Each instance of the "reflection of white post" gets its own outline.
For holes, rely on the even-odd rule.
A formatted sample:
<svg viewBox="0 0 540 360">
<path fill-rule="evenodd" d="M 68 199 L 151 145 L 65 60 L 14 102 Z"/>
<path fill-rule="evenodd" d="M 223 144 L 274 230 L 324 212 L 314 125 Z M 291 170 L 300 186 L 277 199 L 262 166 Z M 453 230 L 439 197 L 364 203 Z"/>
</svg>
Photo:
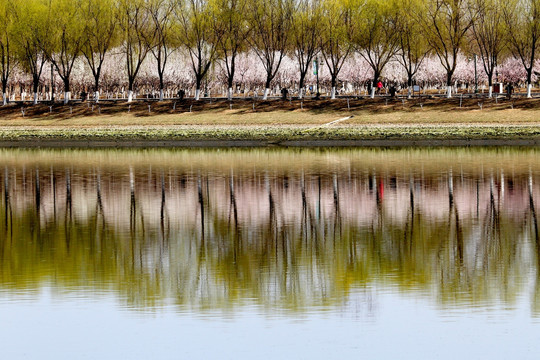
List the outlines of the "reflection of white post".
<svg viewBox="0 0 540 360">
<path fill-rule="evenodd" d="M 134 194 L 134 180 L 135 182 L 134 177 L 133 169 L 130 165 L 130 188 L 131 194 Z"/>
<path fill-rule="evenodd" d="M 528 188 L 531 199 L 532 197 L 532 184 L 533 186 L 532 174 L 530 170 L 529 171 L 528 184 Z"/>
<path fill-rule="evenodd" d="M 453 196 L 453 171 L 451 168 L 449 171 L 449 181 L 448 179 L 449 183 L 449 190 Z"/>
<path fill-rule="evenodd" d="M 234 171 L 232 167 L 230 173 L 230 178 L 229 185 L 231 196 L 234 194 Z"/>
<path fill-rule="evenodd" d="M 501 169 L 501 178 L 500 182 L 501 182 L 500 202 L 503 202 L 505 194 L 505 185 L 504 170 Z"/>
</svg>

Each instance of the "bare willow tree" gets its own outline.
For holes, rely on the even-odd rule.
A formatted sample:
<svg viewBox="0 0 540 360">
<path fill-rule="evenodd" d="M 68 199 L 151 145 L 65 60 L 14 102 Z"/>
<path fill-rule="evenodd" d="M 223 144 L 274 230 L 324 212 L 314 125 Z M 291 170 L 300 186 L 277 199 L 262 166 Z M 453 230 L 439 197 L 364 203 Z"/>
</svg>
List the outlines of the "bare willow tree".
<svg viewBox="0 0 540 360">
<path fill-rule="evenodd" d="M 383 71 L 387 63 L 397 54 L 400 42 L 398 20 L 401 16 L 397 7 L 397 1 L 391 0 L 382 1 L 378 0 L 366 0 L 359 12 L 359 16 L 355 20 L 358 30 L 354 32 L 354 28 L 349 27 L 349 31 L 353 34 L 352 40 L 356 50 L 368 63 L 373 71 L 373 82 L 371 98 L 374 98 L 376 86 Z"/>
<path fill-rule="evenodd" d="M 116 23 L 117 17 L 114 0 L 88 0 L 83 3 L 84 21 L 84 39 L 82 44 L 81 51 L 87 62 L 91 70 L 94 80 L 94 98 L 97 104 L 100 97 L 99 87 L 101 74 L 104 61 L 111 48 L 118 45 L 119 37 L 119 29 Z"/>
<path fill-rule="evenodd" d="M 406 71 L 407 77 L 408 97 L 411 97 L 413 88 L 414 79 L 422 63 L 430 51 L 429 47 L 423 35 L 423 31 L 419 23 L 411 16 L 401 16 L 398 25 L 399 49 L 396 58 Z M 402 13 L 409 14 L 415 13 L 415 11 L 420 5 L 420 0 L 401 0 L 399 9 Z"/>
<path fill-rule="evenodd" d="M 173 28 L 174 24 L 172 19 L 174 11 L 174 3 L 170 0 L 147 0 L 146 9 L 150 17 L 150 23 L 152 31 L 144 32 L 148 47 L 156 62 L 159 81 L 159 87 L 160 93 L 159 98 L 160 102 L 164 100 L 164 74 L 169 57 L 173 49 Z"/>
<path fill-rule="evenodd" d="M 474 20 L 472 23 L 471 31 L 474 48 L 479 52 L 483 65 L 484 70 L 488 78 L 489 96 L 491 99 L 493 92 L 493 79 L 498 61 L 499 57 L 505 46 L 505 37 L 504 18 L 502 8 L 502 0 L 471 0 L 471 16 Z"/>
<path fill-rule="evenodd" d="M 298 63 L 299 71 L 298 96 L 302 98 L 305 85 L 305 79 L 311 63 L 319 50 L 320 38 L 320 33 L 319 24 L 321 20 L 321 3 L 317 0 L 298 0 L 297 7 L 294 13 L 292 36 L 292 52 Z"/>
<path fill-rule="evenodd" d="M 447 98 L 451 98 L 452 94 L 453 77 L 457 64 L 458 56 L 464 45 L 466 39 L 466 35 L 472 25 L 472 19 L 468 10 L 468 5 L 467 0 L 426 0 L 423 5 L 417 9 L 416 15 L 416 19 L 422 26 L 424 35 L 428 43 L 440 61 L 446 72 Z"/>
<path fill-rule="evenodd" d="M 336 99 L 336 89 L 338 76 L 346 60 L 352 51 L 353 47 L 348 34 L 349 30 L 352 25 L 352 14 L 351 9 L 343 0 L 324 0 L 322 8 L 323 14 L 322 19 L 320 45 L 321 52 L 329 71 L 331 79 L 331 98 Z"/>
<path fill-rule="evenodd" d="M 209 0 L 211 9 L 213 26 L 218 55 L 218 59 L 223 66 L 225 72 L 228 89 L 228 99 L 232 101 L 233 95 L 233 86 L 236 69 L 236 59 L 241 52 L 247 50 L 247 37 L 251 34 L 251 30 L 247 23 L 246 15 L 248 0 Z"/>
<path fill-rule="evenodd" d="M 34 105 L 38 105 L 38 92 L 45 61 L 45 54 L 42 49 L 41 44 L 41 38 L 44 33 L 45 20 L 42 15 L 43 9 L 43 5 L 37 0 L 13 0 L 14 31 L 15 35 L 13 39 L 15 46 L 15 53 L 18 63 L 22 69 L 31 75 L 32 79 L 33 101 Z"/>
<path fill-rule="evenodd" d="M 63 82 L 64 88 L 64 104 L 67 104 L 71 99 L 71 92 L 70 85 L 71 75 L 75 61 L 79 57 L 84 39 L 84 25 L 81 0 L 51 0 L 50 5 L 47 9 L 47 18 L 46 32 L 47 36 L 43 36 L 41 40 L 42 48 L 48 59 L 54 66 Z"/>
<path fill-rule="evenodd" d="M 217 55 L 217 48 L 212 29 L 212 17 L 207 0 L 177 0 L 174 13 L 178 22 L 178 30 L 177 34 L 178 40 L 182 47 L 187 51 L 195 78 L 195 100 L 199 100 L 203 81 L 207 75 L 209 70 Z"/>
<path fill-rule="evenodd" d="M 3 101 L 3 105 L 7 105 L 8 100 L 7 87 L 9 78 L 13 69 L 15 59 L 13 45 L 13 39 L 14 35 L 13 30 L 13 22 L 14 18 L 12 13 L 12 9 L 10 5 L 7 1 L 2 1 L 0 4 L 0 65 Z"/>
<path fill-rule="evenodd" d="M 538 51 L 540 36 L 540 0 L 507 0 L 503 9 L 506 26 L 509 45 L 514 56 L 520 60 L 527 74 L 527 98 L 532 97 L 532 78 L 535 61 Z"/>
<path fill-rule="evenodd" d="M 263 100 L 266 100 L 270 91 L 271 84 L 276 75 L 289 47 L 293 20 L 293 13 L 294 5 L 293 0 L 253 0 L 249 3 L 248 10 L 249 27 L 253 30 L 253 34 L 249 39 L 254 52 L 255 52 L 261 61 L 266 72 L 265 87 Z"/>
<path fill-rule="evenodd" d="M 145 6 L 145 0 L 119 0 L 117 16 L 121 32 L 121 39 L 123 51 L 126 56 L 126 68 L 128 79 L 128 102 L 132 102 L 133 98 L 135 81 L 144 60 L 149 50 L 146 40 L 147 36 L 146 34 L 149 30 L 150 18 Z"/>
</svg>

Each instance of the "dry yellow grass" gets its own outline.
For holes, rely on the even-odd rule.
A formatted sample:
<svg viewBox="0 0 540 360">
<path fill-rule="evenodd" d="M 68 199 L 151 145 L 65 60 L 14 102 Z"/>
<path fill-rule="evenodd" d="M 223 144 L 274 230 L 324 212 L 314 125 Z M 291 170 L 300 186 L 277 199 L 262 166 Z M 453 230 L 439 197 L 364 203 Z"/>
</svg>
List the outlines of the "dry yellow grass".
<svg viewBox="0 0 540 360">
<path fill-rule="evenodd" d="M 399 125 L 475 124 L 502 124 L 512 125 L 525 124 L 530 125 L 540 123 L 540 110 L 507 109 L 505 110 L 472 110 L 462 111 L 428 110 L 406 111 L 397 110 L 389 112 L 374 113 L 360 110 L 348 111 L 333 111 L 316 113 L 308 111 L 283 111 L 261 112 L 222 111 L 198 112 L 174 114 L 158 114 L 147 116 L 140 116 L 129 114 L 123 114 L 63 117 L 50 116 L 31 118 L 21 116 L 0 121 L 0 127 L 6 128 L 15 127 L 108 127 L 142 126 L 155 127 L 186 125 L 191 126 L 295 126 L 322 125 L 341 118 L 352 116 L 352 118 L 341 121 L 338 125 L 372 125 L 390 124 Z"/>
<path fill-rule="evenodd" d="M 534 125 L 540 122 L 540 99 L 501 100 L 475 99 L 433 99 L 402 101 L 389 101 L 385 99 L 369 100 L 348 100 L 341 99 L 334 101 L 274 101 L 265 102 L 237 101 L 233 102 L 231 111 L 229 101 L 220 101 L 211 103 L 187 101 L 177 105 L 173 102 L 151 103 L 105 103 L 97 105 L 79 104 L 68 106 L 55 105 L 51 110 L 47 105 L 21 107 L 17 105 L 0 108 L 0 127 L 110 127 L 141 126 L 148 127 L 201 126 L 301 126 L 322 125 L 341 118 L 351 116 L 353 118 L 339 122 L 339 126 L 352 125 L 412 125 L 465 124 Z"/>
</svg>

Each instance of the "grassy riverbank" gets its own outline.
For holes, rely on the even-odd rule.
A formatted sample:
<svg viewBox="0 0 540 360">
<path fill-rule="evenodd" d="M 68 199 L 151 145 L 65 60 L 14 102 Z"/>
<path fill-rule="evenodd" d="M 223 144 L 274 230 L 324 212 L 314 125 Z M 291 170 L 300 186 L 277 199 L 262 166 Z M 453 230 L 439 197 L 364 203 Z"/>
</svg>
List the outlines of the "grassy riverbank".
<svg viewBox="0 0 540 360">
<path fill-rule="evenodd" d="M 378 99 L 374 100 L 300 101 L 279 101 L 257 102 L 244 100 L 203 102 L 157 102 L 82 104 L 50 107 L 46 105 L 32 106 L 11 105 L 0 109 L 0 141 L 3 145 L 28 143 L 43 144 L 47 142 L 106 142 L 127 143 L 141 141 L 167 142 L 250 141 L 270 144 L 330 141 L 333 145 L 343 141 L 444 141 L 519 140 L 540 141 L 540 99 L 498 100 L 457 98 L 453 99 L 394 100 Z"/>
</svg>

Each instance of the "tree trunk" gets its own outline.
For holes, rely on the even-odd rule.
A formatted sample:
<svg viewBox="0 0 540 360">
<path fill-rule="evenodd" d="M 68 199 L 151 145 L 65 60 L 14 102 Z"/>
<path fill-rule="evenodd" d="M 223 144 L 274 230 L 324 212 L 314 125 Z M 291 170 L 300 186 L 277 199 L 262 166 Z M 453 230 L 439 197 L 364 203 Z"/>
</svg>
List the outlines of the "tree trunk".
<svg viewBox="0 0 540 360">
<path fill-rule="evenodd" d="M 163 75 L 164 74 L 160 73 L 159 76 L 160 94 L 159 101 L 164 101 L 164 86 Z"/>
<path fill-rule="evenodd" d="M 305 84 L 304 85 L 305 80 L 306 72 L 304 72 L 300 74 L 299 84 L 298 89 L 298 98 L 301 99 L 303 98 L 303 92 Z"/>
<path fill-rule="evenodd" d="M 38 97 L 39 81 L 39 77 L 35 75 L 33 77 L 33 82 L 32 87 L 33 85 L 33 91 L 34 95 L 33 104 L 36 105 L 38 104 Z"/>
<path fill-rule="evenodd" d="M 336 82 L 337 82 L 335 77 L 333 76 L 332 75 L 331 84 L 331 99 L 336 99 Z"/>
<path fill-rule="evenodd" d="M 533 67 L 531 64 L 531 66 L 527 71 L 527 98 L 531 98 L 532 96 L 532 73 Z"/>
<path fill-rule="evenodd" d="M 99 74 L 97 74 L 96 76 L 95 74 L 94 85 L 94 93 L 95 103 L 99 103 L 99 99 L 100 95 L 99 90 Z"/>
<path fill-rule="evenodd" d="M 272 79 L 270 78 L 270 74 L 267 74 L 267 79 L 265 84 L 265 88 L 263 98 L 263 100 L 267 100 L 268 99 L 268 95 L 270 91 L 270 84 Z"/>
<path fill-rule="evenodd" d="M 7 89 L 7 80 L 2 80 L 2 88 L 3 102 L 3 106 L 6 106 L 8 102 L 8 96 L 6 91 Z"/>
<path fill-rule="evenodd" d="M 233 98 L 233 75 L 228 77 L 228 94 L 227 96 L 229 101 L 231 101 Z"/>
<path fill-rule="evenodd" d="M 492 98 L 493 96 L 493 74 L 491 73 L 489 74 L 488 75 L 488 98 Z"/>
<path fill-rule="evenodd" d="M 451 98 L 452 96 L 452 73 L 447 73 L 447 91 L 446 96 L 447 98 Z"/>
<path fill-rule="evenodd" d="M 69 78 L 66 77 L 64 80 L 64 104 L 68 104 L 70 100 L 71 97 L 70 86 Z"/>
<path fill-rule="evenodd" d="M 133 79 L 129 79 L 128 88 L 128 97 L 127 102 L 130 103 L 133 101 Z"/>
<path fill-rule="evenodd" d="M 201 78 L 198 74 L 196 77 L 196 82 L 195 99 L 196 101 L 200 100 L 200 91 L 202 80 L 202 76 Z"/>
</svg>

